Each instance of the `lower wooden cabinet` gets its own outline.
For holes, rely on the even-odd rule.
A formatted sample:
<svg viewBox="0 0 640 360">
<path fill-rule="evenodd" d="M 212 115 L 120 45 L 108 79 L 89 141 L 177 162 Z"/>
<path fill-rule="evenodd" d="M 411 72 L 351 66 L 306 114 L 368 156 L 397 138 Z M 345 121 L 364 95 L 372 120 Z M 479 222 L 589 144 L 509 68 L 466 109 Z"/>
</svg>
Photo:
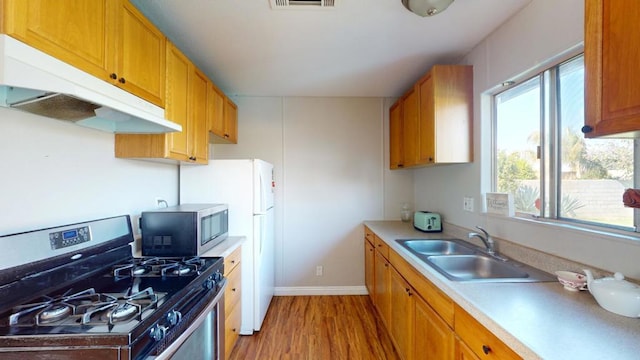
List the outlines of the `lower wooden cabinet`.
<svg viewBox="0 0 640 360">
<path fill-rule="evenodd" d="M 522 359 L 518 355 L 463 309 L 456 304 L 455 311 L 455 330 L 459 337 L 479 359 Z"/>
<path fill-rule="evenodd" d="M 375 272 L 374 276 L 375 280 L 375 303 L 385 325 L 389 326 L 391 298 L 391 267 L 388 261 L 380 252 L 376 251 L 375 262 Z"/>
<path fill-rule="evenodd" d="M 455 360 L 480 360 L 480 358 L 476 356 L 473 352 L 463 341 L 458 338 L 456 338 L 455 347 L 456 345 L 455 356 Z"/>
<path fill-rule="evenodd" d="M 367 237 L 369 229 L 365 227 L 365 265 L 367 269 L 365 273 L 373 271 L 374 305 L 381 316 L 399 355 L 404 360 L 432 360 L 522 359 L 518 355 L 427 279 L 376 235 L 372 233 Z M 368 240 L 373 238 L 373 243 Z"/>
<path fill-rule="evenodd" d="M 372 243 L 365 238 L 364 242 L 365 264 L 365 284 L 369 295 L 371 299 L 375 304 L 375 267 L 375 249 Z"/>
<path fill-rule="evenodd" d="M 228 359 L 238 339 L 241 323 L 241 307 L 240 303 L 241 293 L 241 273 L 242 269 L 240 265 L 241 251 L 240 247 L 224 258 L 224 275 L 227 279 L 227 286 L 224 297 L 225 301 L 225 329 L 224 333 L 225 351 L 225 359 Z"/>
<path fill-rule="evenodd" d="M 414 315 L 415 323 L 413 329 L 414 336 L 413 355 L 413 359 L 432 359 L 437 360 L 454 359 L 455 337 L 455 333 L 449 326 L 421 297 L 416 295 L 414 299 L 415 306 Z"/>
<path fill-rule="evenodd" d="M 415 321 L 414 314 L 414 301 L 413 290 L 403 277 L 393 268 L 391 270 L 391 302 L 390 311 L 391 315 L 389 329 L 392 338 L 396 346 L 396 350 L 403 359 L 407 360 L 412 358 L 413 331 L 412 326 Z"/>
</svg>

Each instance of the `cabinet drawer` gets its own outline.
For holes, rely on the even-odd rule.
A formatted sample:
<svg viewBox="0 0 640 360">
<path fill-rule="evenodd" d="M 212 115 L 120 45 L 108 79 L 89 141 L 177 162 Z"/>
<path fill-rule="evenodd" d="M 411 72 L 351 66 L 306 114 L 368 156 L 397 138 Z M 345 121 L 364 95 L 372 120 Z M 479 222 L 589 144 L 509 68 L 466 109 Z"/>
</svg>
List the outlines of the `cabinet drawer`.
<svg viewBox="0 0 640 360">
<path fill-rule="evenodd" d="M 456 304 L 455 309 L 455 331 L 465 344 L 466 343 L 473 353 L 477 355 L 479 359 L 522 359 L 518 355 L 464 310 Z"/>
<path fill-rule="evenodd" d="M 365 237 L 367 241 L 368 241 L 373 245 L 375 246 L 375 236 L 373 232 L 366 226 L 364 226 Z"/>
<path fill-rule="evenodd" d="M 381 239 L 378 236 L 374 235 L 374 239 L 375 239 L 374 245 L 378 252 L 379 252 L 387 259 L 389 259 L 389 246 Z"/>
<path fill-rule="evenodd" d="M 452 300 L 416 270 L 398 254 L 395 251 L 391 250 L 389 255 L 391 264 L 393 265 L 420 295 L 451 328 L 454 324 L 454 304 Z"/>
<path fill-rule="evenodd" d="M 241 266 L 237 266 L 227 277 L 227 287 L 225 291 L 224 297 L 225 301 L 225 313 L 232 311 L 235 306 L 239 303 L 241 294 Z"/>
<path fill-rule="evenodd" d="M 239 336 L 239 333 L 241 321 L 241 306 L 235 306 L 231 311 L 225 318 L 225 359 L 228 359 Z"/>
<path fill-rule="evenodd" d="M 229 255 L 224 258 L 224 275 L 226 276 L 240 263 L 241 257 L 241 247 L 239 247 L 235 250 Z"/>
</svg>

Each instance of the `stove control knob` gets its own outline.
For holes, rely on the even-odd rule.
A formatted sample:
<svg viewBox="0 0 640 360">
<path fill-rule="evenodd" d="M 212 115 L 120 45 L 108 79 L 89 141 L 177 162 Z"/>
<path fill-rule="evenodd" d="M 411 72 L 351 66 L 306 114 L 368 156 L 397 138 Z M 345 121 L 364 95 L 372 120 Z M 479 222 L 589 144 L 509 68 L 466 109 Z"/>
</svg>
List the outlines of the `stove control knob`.
<svg viewBox="0 0 640 360">
<path fill-rule="evenodd" d="M 209 290 L 213 289 L 215 285 L 215 281 L 211 278 L 213 277 L 210 277 L 206 279 L 203 284 L 203 287 Z"/>
<path fill-rule="evenodd" d="M 175 310 L 173 310 L 167 314 L 166 318 L 168 322 L 171 326 L 175 326 L 176 324 L 180 322 L 182 316 L 180 312 Z"/>
<path fill-rule="evenodd" d="M 166 335 L 167 328 L 163 326 L 159 325 L 154 325 L 156 326 L 152 327 L 149 334 L 151 338 L 155 341 L 159 341 L 163 339 Z"/>
</svg>

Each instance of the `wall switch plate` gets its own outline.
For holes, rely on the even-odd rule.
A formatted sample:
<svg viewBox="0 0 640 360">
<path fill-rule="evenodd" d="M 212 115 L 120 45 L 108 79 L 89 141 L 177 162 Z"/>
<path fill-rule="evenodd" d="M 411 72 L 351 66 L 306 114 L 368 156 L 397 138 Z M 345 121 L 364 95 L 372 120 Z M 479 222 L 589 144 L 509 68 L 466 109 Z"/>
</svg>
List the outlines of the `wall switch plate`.
<svg viewBox="0 0 640 360">
<path fill-rule="evenodd" d="M 323 266 L 317 266 L 316 269 L 316 276 L 323 276 Z"/>
<path fill-rule="evenodd" d="M 474 210 L 474 201 L 473 197 L 464 197 L 463 200 L 463 210 L 466 211 L 473 212 Z"/>
</svg>

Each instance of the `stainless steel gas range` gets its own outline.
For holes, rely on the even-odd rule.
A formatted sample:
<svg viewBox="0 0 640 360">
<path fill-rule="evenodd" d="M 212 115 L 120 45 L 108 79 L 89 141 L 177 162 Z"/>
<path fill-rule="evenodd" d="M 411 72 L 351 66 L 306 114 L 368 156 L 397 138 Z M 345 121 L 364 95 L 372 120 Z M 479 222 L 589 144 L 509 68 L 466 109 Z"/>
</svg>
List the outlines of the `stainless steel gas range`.
<svg viewBox="0 0 640 360">
<path fill-rule="evenodd" d="M 115 217 L 0 237 L 0 359 L 192 359 L 219 359 L 224 354 L 223 293 L 227 282 L 223 277 L 223 260 L 215 257 L 163 258 L 133 258 L 130 244 L 134 241 L 129 216 Z"/>
</svg>

